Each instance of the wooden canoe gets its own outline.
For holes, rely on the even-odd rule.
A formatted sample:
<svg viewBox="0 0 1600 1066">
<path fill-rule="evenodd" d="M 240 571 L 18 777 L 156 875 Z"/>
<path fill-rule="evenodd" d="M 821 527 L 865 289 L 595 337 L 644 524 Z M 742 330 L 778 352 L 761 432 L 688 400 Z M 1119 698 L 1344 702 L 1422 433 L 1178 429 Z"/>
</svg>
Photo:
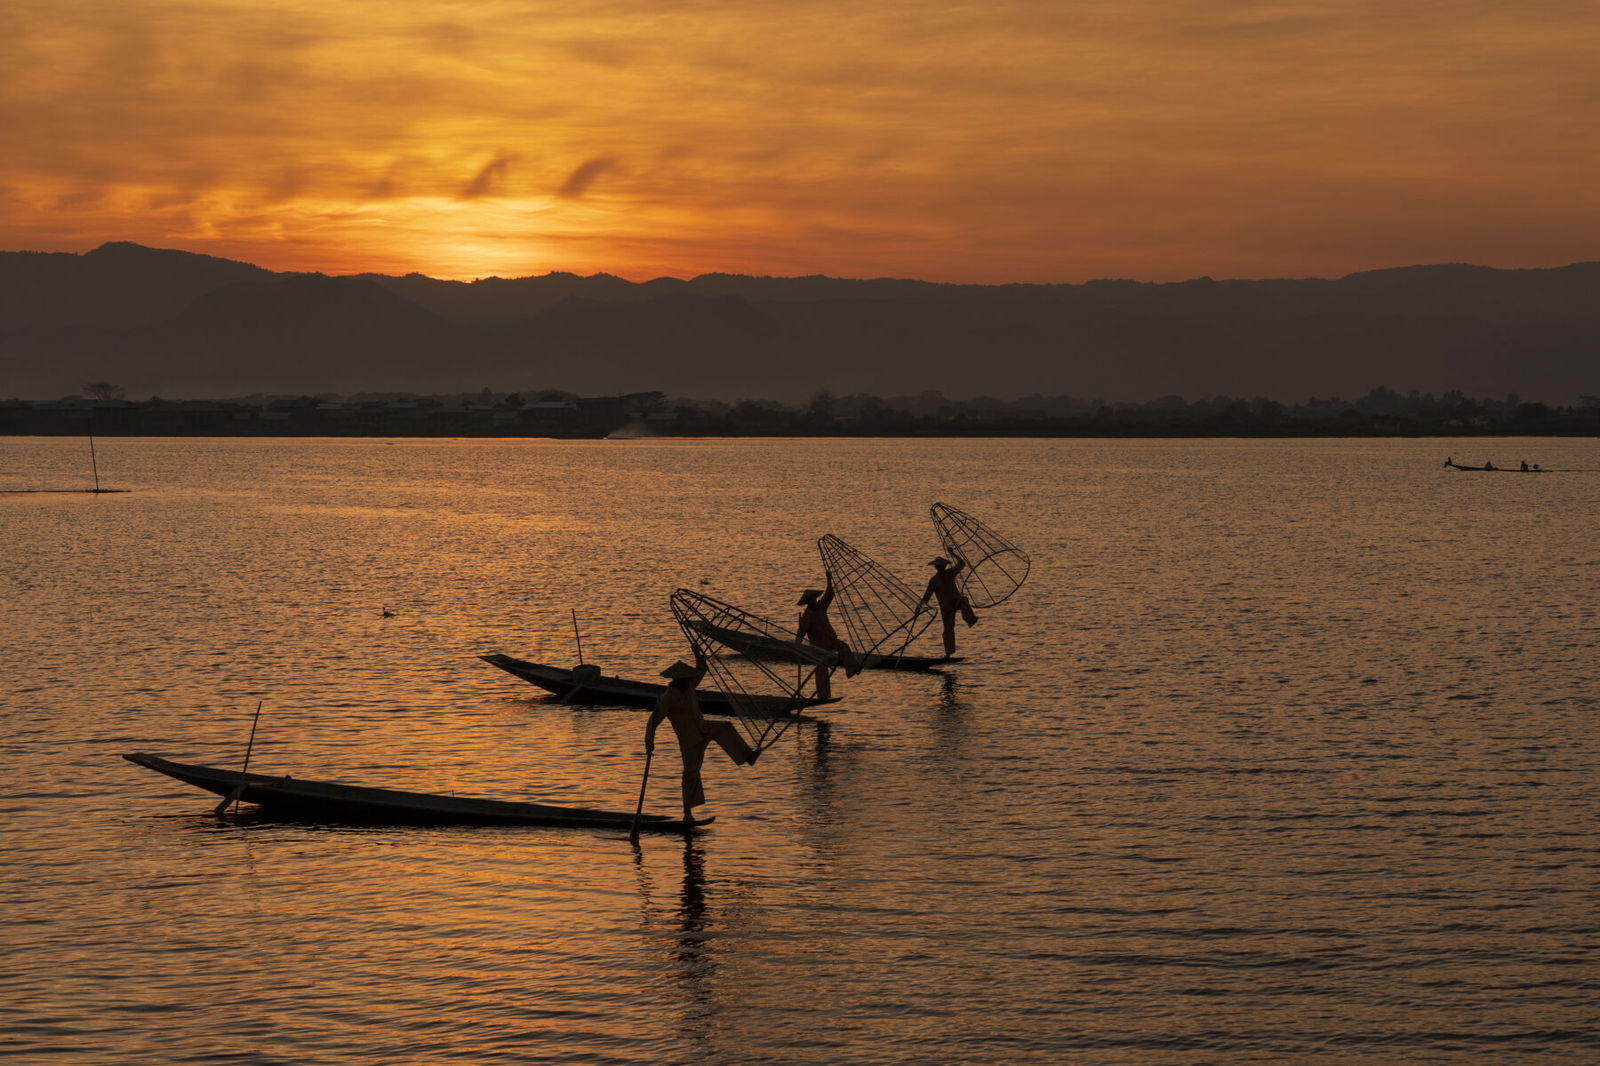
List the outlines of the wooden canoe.
<svg viewBox="0 0 1600 1066">
<path fill-rule="evenodd" d="M 277 813 L 308 820 L 376 824 L 486 824 L 631 830 L 633 813 L 422 793 L 296 779 L 289 776 L 273 776 L 174 762 L 146 753 L 123 754 L 123 759 L 219 796 L 231 796 L 243 780 L 245 785 L 240 799 Z M 645 813 L 640 820 L 640 830 L 683 832 L 683 820 Z M 691 827 L 711 823 L 711 818 L 691 822 Z"/>
<path fill-rule="evenodd" d="M 595 673 L 586 673 L 527 661 L 499 653 L 478 656 L 482 660 L 574 704 L 631 707 L 653 710 L 666 686 Z M 803 721 L 811 720 L 797 714 L 801 708 L 839 702 L 840 696 L 825 700 L 749 697 L 744 702 L 743 711 L 763 717 L 783 717 L 794 716 Z M 737 713 L 728 694 L 701 688 L 696 693 L 700 709 L 705 715 L 733 716 Z"/>
<path fill-rule="evenodd" d="M 773 661 L 805 662 L 810 660 L 795 650 L 798 642 L 777 641 L 760 634 L 704 624 L 695 627 L 713 639 L 740 654 L 748 657 Z M 911 671 L 931 671 L 940 667 L 964 661 L 962 657 L 938 657 L 907 655 L 882 655 L 869 653 L 861 657 L 862 669 L 875 669 Z"/>
</svg>

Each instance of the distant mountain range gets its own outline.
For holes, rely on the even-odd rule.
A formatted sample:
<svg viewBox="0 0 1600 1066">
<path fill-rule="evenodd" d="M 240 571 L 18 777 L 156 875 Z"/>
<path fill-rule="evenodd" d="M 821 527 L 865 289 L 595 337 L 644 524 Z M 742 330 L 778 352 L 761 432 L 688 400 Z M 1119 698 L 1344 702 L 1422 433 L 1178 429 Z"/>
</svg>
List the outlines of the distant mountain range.
<svg viewBox="0 0 1600 1066">
<path fill-rule="evenodd" d="M 1600 262 L 1534 270 L 1502 270 L 1466 265 L 1416 266 L 1321 279 L 977 286 L 886 279 L 784 278 L 718 275 L 633 283 L 613 276 L 564 274 L 463 283 L 408 276 L 279 273 L 228 260 L 113 241 L 85 254 L 0 252 L 0 397 L 49 398 L 78 392 L 88 380 L 121 384 L 130 396 L 201 398 L 266 393 L 563 389 L 591 395 L 652 390 L 709 399 L 802 399 L 818 390 L 899 395 L 937 388 L 950 397 L 1056 395 L 1123 400 L 1224 395 L 1289 399 L 1362 393 L 1376 385 L 1570 403 L 1600 392 Z"/>
</svg>

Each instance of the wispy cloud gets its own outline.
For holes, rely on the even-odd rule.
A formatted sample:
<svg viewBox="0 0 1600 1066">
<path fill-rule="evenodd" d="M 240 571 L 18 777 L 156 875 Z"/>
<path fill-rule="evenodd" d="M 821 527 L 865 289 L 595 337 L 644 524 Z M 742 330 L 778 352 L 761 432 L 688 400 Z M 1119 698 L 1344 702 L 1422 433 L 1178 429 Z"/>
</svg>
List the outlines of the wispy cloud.
<svg viewBox="0 0 1600 1066">
<path fill-rule="evenodd" d="M 499 194 L 515 157 L 505 153 L 500 153 L 483 165 L 457 195 L 459 199 L 470 200 Z"/>
<path fill-rule="evenodd" d="M 559 199 L 570 200 L 582 197 L 592 184 L 603 175 L 617 168 L 618 162 L 614 156 L 598 156 L 586 160 L 573 170 L 557 190 L 555 195 Z"/>
</svg>

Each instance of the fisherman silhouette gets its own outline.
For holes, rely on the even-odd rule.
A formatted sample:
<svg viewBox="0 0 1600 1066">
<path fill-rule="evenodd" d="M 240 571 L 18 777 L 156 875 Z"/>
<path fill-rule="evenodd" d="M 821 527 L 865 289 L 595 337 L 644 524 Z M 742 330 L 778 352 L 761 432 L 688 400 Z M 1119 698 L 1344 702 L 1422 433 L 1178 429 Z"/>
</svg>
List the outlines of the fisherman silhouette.
<svg viewBox="0 0 1600 1066">
<path fill-rule="evenodd" d="M 954 621 L 958 610 L 969 627 L 976 624 L 978 620 L 969 603 L 958 587 L 957 576 L 965 566 L 965 560 L 958 557 L 954 564 L 942 555 L 936 557 L 928 564 L 935 567 L 935 573 L 929 580 L 919 605 L 919 610 L 931 598 L 937 598 L 943 625 L 943 641 L 946 656 L 954 656 L 956 648 Z"/>
<path fill-rule="evenodd" d="M 838 636 L 828 616 L 828 612 L 835 595 L 833 581 L 830 573 L 824 590 L 807 589 L 802 592 L 797 603 L 804 607 L 797 624 L 795 639 L 838 654 L 848 678 L 860 673 L 863 664 L 845 641 Z M 819 668 L 816 674 L 818 699 L 831 699 L 830 670 Z"/>
<path fill-rule="evenodd" d="M 709 669 L 706 657 L 699 648 L 694 648 L 695 666 L 678 660 L 659 674 L 669 681 L 647 723 L 645 745 L 647 754 L 653 754 L 657 727 L 664 718 L 670 722 L 677 739 L 683 764 L 682 781 L 683 817 L 686 829 L 693 821 L 692 810 L 706 802 L 700 771 L 707 746 L 714 740 L 737 766 L 755 763 L 759 753 L 751 749 L 733 723 L 725 721 L 708 722 L 701 712 L 695 690 Z"/>
</svg>

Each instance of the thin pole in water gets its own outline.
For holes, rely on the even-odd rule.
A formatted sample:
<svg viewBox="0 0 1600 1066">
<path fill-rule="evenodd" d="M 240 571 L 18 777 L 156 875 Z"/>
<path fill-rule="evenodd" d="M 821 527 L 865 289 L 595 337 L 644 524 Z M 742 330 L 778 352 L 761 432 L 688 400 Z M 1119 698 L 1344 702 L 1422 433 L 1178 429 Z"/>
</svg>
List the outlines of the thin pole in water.
<svg viewBox="0 0 1600 1066">
<path fill-rule="evenodd" d="M 97 459 L 93 434 L 91 429 L 88 435 L 88 439 L 91 452 L 91 459 L 95 485 L 94 492 L 98 494 L 101 490 L 98 475 Z"/>
<path fill-rule="evenodd" d="M 218 816 L 224 815 L 230 804 L 236 804 L 242 796 L 247 782 L 248 768 L 253 750 L 253 745 L 264 700 L 258 700 L 258 704 L 253 718 L 239 784 L 214 810 L 214 814 Z"/>
<path fill-rule="evenodd" d="M 653 751 L 647 750 L 647 755 L 638 800 L 629 838 L 630 843 L 637 845 L 639 841 L 640 825 L 642 817 L 642 811 L 651 762 L 653 757 Z"/>
<path fill-rule="evenodd" d="M 576 611 L 572 609 L 571 614 L 579 661 L 578 666 L 572 671 L 574 686 L 561 698 L 560 703 L 570 703 L 585 686 L 590 678 L 585 667 L 581 638 Z M 593 677 L 599 677 L 599 671 L 597 667 Z"/>
</svg>

